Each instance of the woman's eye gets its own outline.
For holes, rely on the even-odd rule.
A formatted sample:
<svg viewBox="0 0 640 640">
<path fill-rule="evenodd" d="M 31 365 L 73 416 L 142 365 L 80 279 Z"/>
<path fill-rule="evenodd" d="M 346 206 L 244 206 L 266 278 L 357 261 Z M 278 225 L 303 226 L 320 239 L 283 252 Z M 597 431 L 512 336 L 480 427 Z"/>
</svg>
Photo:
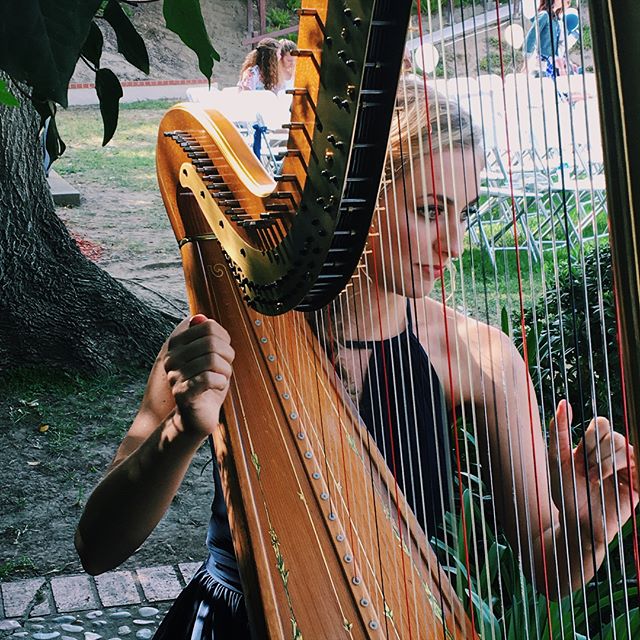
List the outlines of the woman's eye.
<svg viewBox="0 0 640 640">
<path fill-rule="evenodd" d="M 468 220 L 476 215 L 478 211 L 478 207 L 475 203 L 462 210 L 460 218 L 460 222 L 468 222 Z"/>
<path fill-rule="evenodd" d="M 444 211 L 436 205 L 429 205 L 426 207 L 421 205 L 417 207 L 417 212 L 421 215 L 427 216 L 430 221 L 434 221 L 438 215 L 441 215 Z"/>
</svg>

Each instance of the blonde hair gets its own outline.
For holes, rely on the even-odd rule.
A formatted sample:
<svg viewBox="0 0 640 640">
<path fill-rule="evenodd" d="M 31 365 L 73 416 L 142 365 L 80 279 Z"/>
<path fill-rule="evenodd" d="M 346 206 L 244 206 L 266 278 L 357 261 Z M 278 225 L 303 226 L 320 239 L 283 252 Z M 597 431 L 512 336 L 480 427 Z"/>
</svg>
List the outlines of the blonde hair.
<svg viewBox="0 0 640 640">
<path fill-rule="evenodd" d="M 278 67 L 281 45 L 278 41 L 272 38 L 263 38 L 258 44 L 257 48 L 251 51 L 246 57 L 240 71 L 240 80 L 242 80 L 245 71 L 257 65 L 261 80 L 266 90 L 275 90 L 278 86 Z"/>
<path fill-rule="evenodd" d="M 444 150 L 481 148 L 481 133 L 473 124 L 468 113 L 459 107 L 457 103 L 428 88 L 426 94 L 420 78 L 417 83 L 407 81 L 406 92 L 401 77 L 401 86 L 396 99 L 396 109 L 390 131 L 387 161 L 385 165 L 385 179 L 390 180 L 411 160 L 415 163 L 421 162 L 423 157 L 438 153 Z M 332 315 L 332 332 L 328 331 L 329 314 L 326 307 L 314 313 L 308 313 L 307 318 L 326 352 L 333 351 L 333 363 L 340 379 L 351 399 L 357 402 L 358 391 L 349 366 L 347 356 L 340 353 L 339 345 L 345 331 L 343 318 L 337 308 Z"/>
<path fill-rule="evenodd" d="M 385 178 L 389 180 L 399 173 L 411 161 L 419 164 L 424 157 L 446 150 L 463 149 L 481 150 L 481 132 L 474 125 L 469 114 L 457 103 L 427 86 L 426 92 L 421 78 L 405 83 L 401 77 L 400 86 L 396 100 L 396 108 L 390 130 L 387 162 L 385 166 Z"/>
</svg>

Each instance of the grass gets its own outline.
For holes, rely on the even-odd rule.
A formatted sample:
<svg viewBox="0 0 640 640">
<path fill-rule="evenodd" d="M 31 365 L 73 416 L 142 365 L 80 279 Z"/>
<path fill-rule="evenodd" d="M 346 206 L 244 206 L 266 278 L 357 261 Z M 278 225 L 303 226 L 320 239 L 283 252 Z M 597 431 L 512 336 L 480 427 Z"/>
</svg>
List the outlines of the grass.
<svg viewBox="0 0 640 640">
<path fill-rule="evenodd" d="M 142 191 L 157 190 L 155 162 L 155 152 L 158 123 L 162 115 L 174 102 L 155 100 L 138 102 L 121 105 L 118 128 L 112 141 L 105 147 L 101 146 L 103 133 L 100 112 L 97 106 L 71 108 L 58 114 L 57 121 L 61 136 L 69 145 L 67 152 L 56 162 L 55 169 L 63 176 L 81 177 L 83 181 L 95 182 L 119 189 Z"/>
<path fill-rule="evenodd" d="M 137 370 L 124 371 L 117 374 L 104 375 L 93 378 L 84 378 L 44 369 L 25 369 L 14 371 L 11 377 L 0 381 L 0 397 L 10 399 L 3 403 L 10 421 L 14 426 L 21 422 L 36 437 L 40 448 L 55 457 L 85 445 L 89 441 L 117 442 L 122 438 L 132 419 L 132 407 L 137 406 L 142 394 L 145 372 Z"/>
<path fill-rule="evenodd" d="M 10 578 L 21 574 L 26 570 L 35 568 L 33 560 L 28 556 L 23 555 L 16 558 L 13 558 L 7 561 L 0 563 L 0 581 L 4 581 Z"/>
</svg>

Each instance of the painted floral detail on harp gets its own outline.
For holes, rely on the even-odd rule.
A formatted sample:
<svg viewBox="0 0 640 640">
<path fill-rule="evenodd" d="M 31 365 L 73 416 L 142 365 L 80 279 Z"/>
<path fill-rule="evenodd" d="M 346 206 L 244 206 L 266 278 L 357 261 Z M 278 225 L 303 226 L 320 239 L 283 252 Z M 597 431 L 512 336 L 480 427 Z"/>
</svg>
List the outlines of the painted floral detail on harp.
<svg viewBox="0 0 640 640">
<path fill-rule="evenodd" d="M 251 461 L 255 468 L 257 473 L 258 479 L 260 478 L 261 466 L 259 462 L 257 454 L 253 450 L 251 453 Z"/>
<path fill-rule="evenodd" d="M 269 528 L 269 533 L 276 560 L 276 567 L 281 578 L 287 600 L 292 628 L 292 640 L 303 640 L 302 633 L 298 627 L 296 618 L 294 613 L 291 599 L 288 587 L 289 570 L 285 568 L 284 558 L 281 552 L 278 537 L 271 524 Z"/>
</svg>

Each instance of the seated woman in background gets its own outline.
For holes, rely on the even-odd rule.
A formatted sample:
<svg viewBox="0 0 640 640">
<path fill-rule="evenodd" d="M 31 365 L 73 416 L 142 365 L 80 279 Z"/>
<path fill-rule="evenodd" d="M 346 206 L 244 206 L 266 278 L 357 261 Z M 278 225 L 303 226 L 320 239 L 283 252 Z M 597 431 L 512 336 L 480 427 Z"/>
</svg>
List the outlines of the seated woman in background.
<svg viewBox="0 0 640 640">
<path fill-rule="evenodd" d="M 240 72 L 240 76 L 237 86 L 242 90 L 270 90 L 277 93 L 292 85 L 293 74 L 295 69 L 295 59 L 291 53 L 296 50 L 296 44 L 289 40 L 278 41 L 272 38 L 264 38 L 258 44 L 257 48 L 250 52 L 246 57 Z"/>
<path fill-rule="evenodd" d="M 279 62 L 279 79 L 282 86 L 279 90 L 284 90 L 293 88 L 293 83 L 295 72 L 297 48 L 297 44 L 291 40 L 285 39 L 280 39 L 281 50 Z"/>
<path fill-rule="evenodd" d="M 565 75 L 578 72 L 578 68 L 568 58 L 568 48 L 565 42 L 565 38 L 569 39 L 577 33 L 579 27 L 577 17 L 573 12 L 570 16 L 570 20 L 563 24 L 564 19 L 571 4 L 571 0 L 540 0 L 537 14 L 533 20 L 533 24 L 526 37 L 524 49 L 525 54 L 531 57 L 539 63 L 539 68 L 534 64 L 533 72 L 543 76 L 552 77 L 558 75 Z"/>
</svg>

